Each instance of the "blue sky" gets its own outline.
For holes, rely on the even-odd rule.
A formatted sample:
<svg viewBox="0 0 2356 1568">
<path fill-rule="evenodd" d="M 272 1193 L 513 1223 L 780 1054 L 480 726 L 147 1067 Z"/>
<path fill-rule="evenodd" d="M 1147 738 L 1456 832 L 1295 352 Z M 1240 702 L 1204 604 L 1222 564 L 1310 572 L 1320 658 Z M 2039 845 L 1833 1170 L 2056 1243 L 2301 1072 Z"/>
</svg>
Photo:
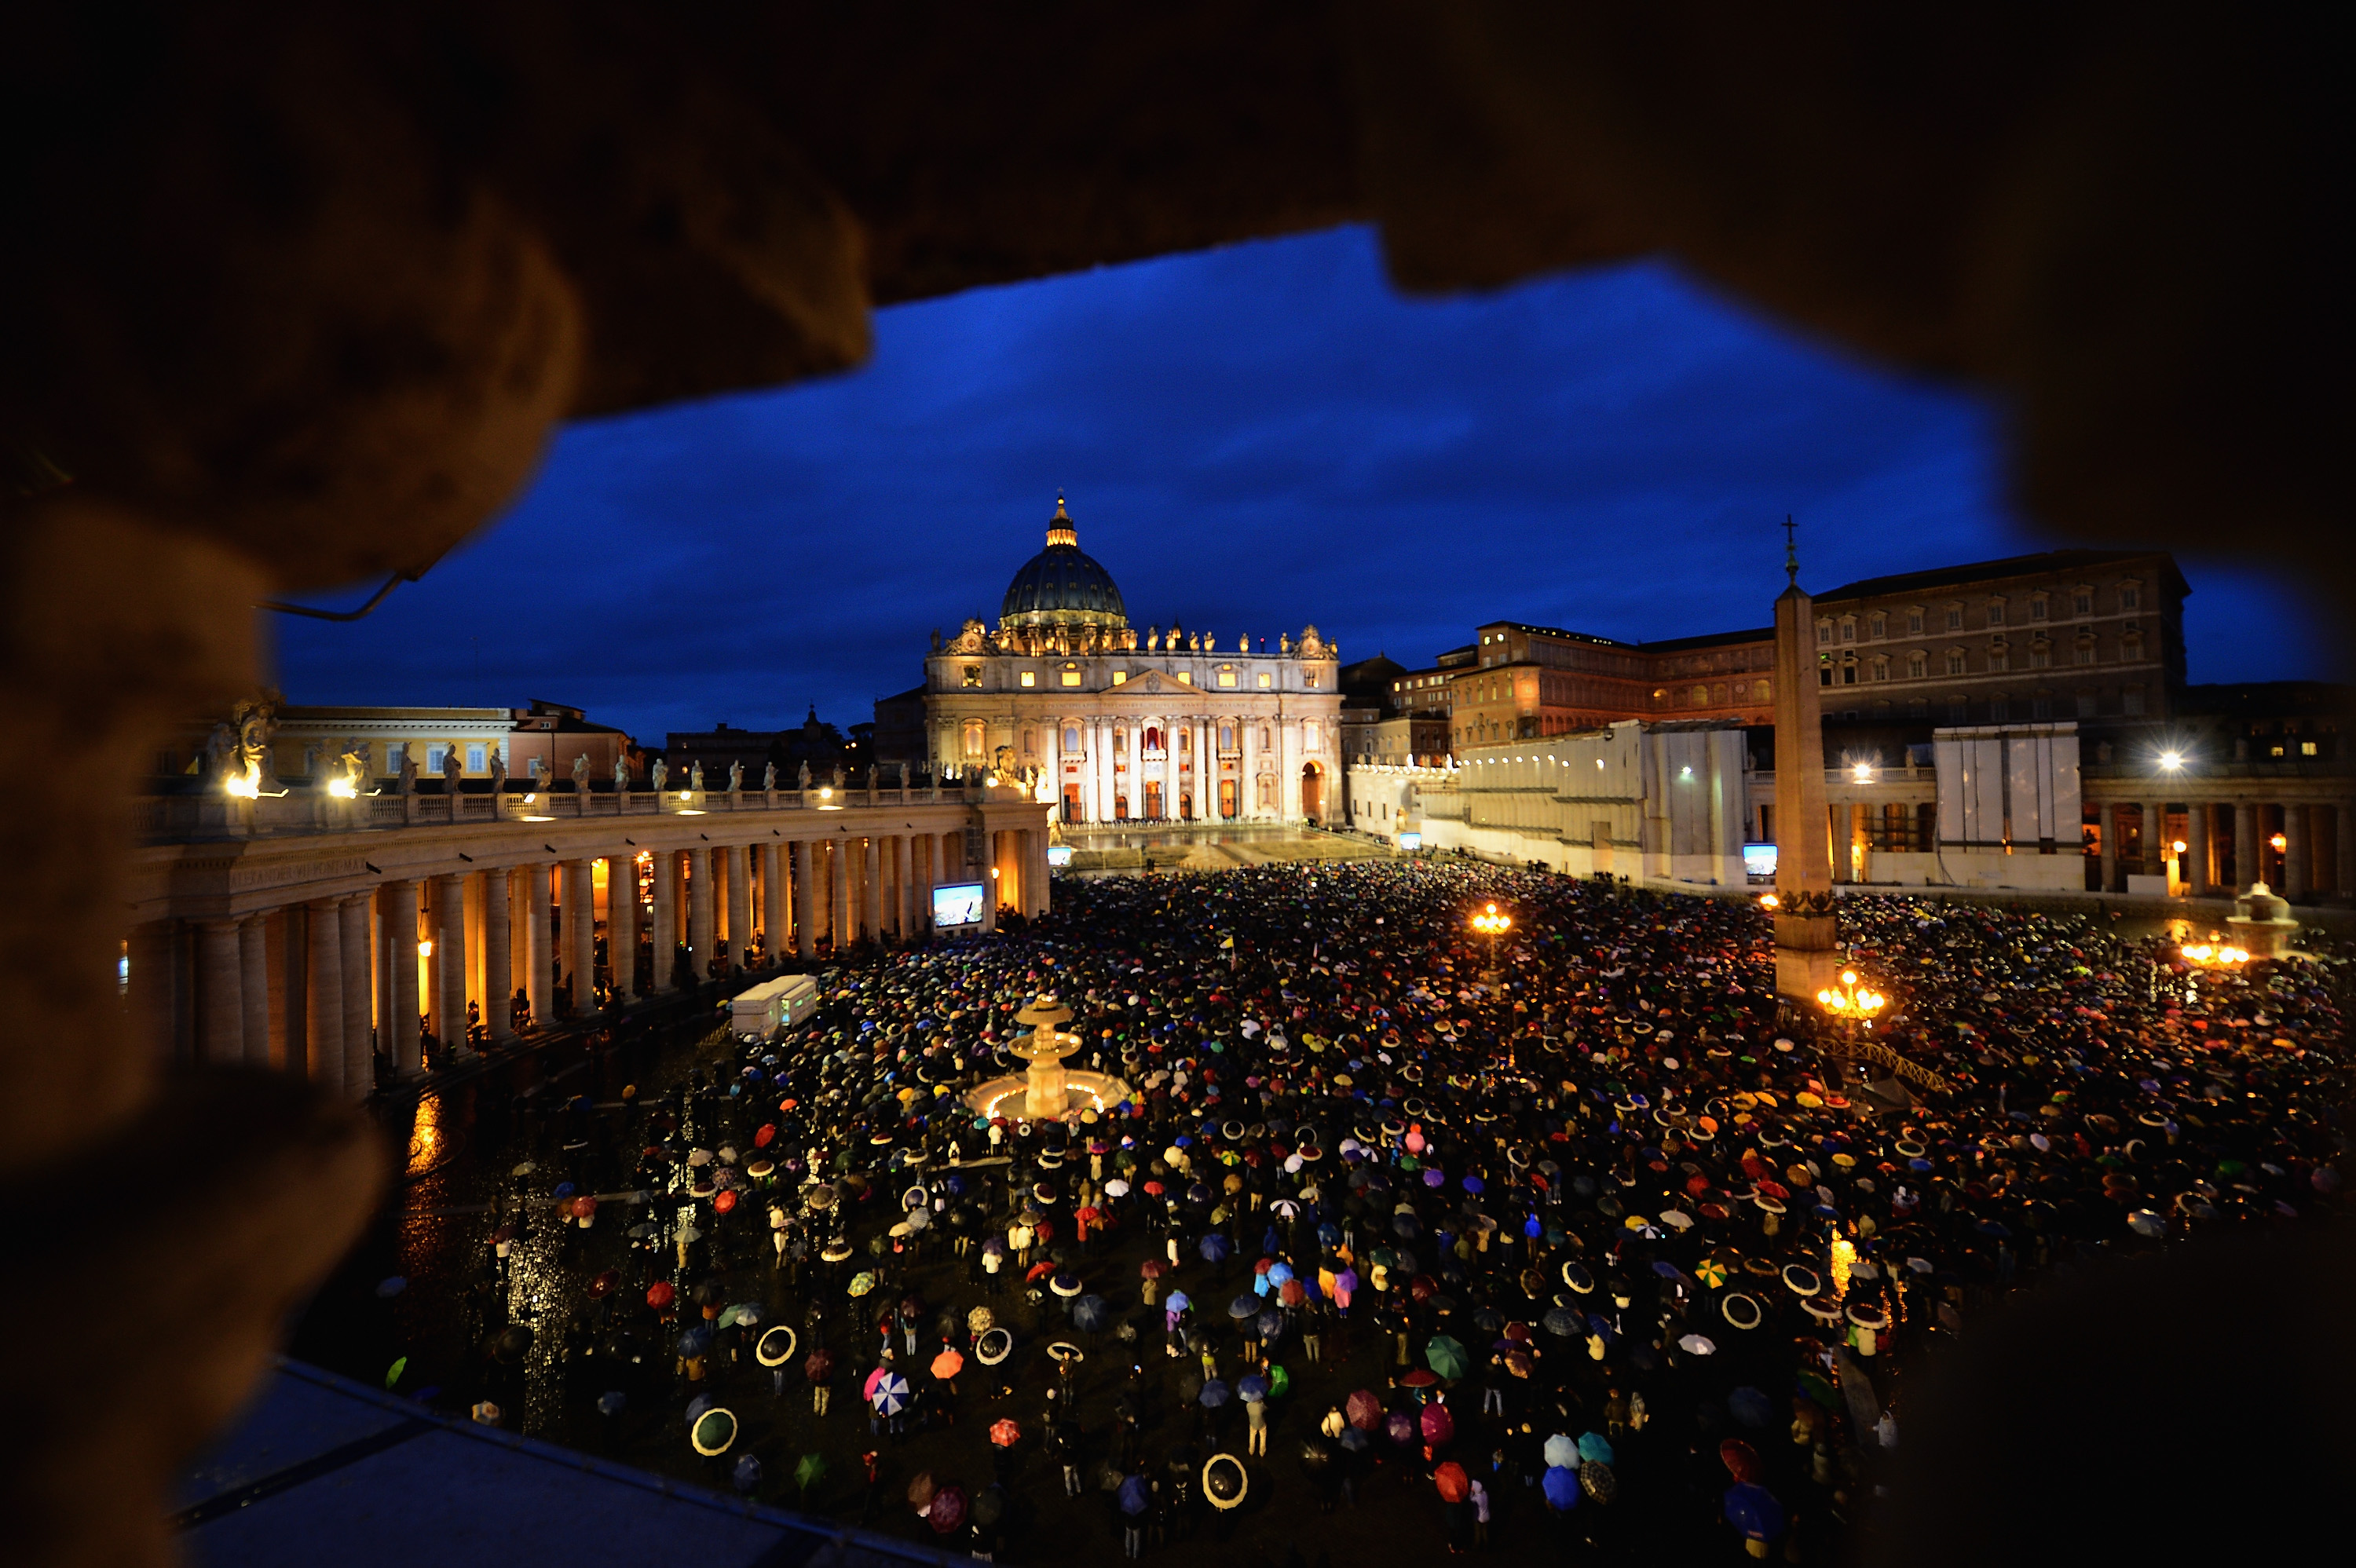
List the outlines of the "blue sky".
<svg viewBox="0 0 2356 1568">
<path fill-rule="evenodd" d="M 1782 517 L 1796 516 L 1808 587 L 2069 543 L 2035 535 L 2005 505 L 1996 409 L 1966 393 L 1895 375 L 1767 322 L 1658 261 L 1561 275 L 1487 295 L 1407 299 L 1387 286 L 1372 233 L 1355 228 L 998 288 L 880 313 L 873 360 L 848 377 L 566 426 L 536 482 L 508 515 L 357 624 L 271 618 L 279 681 L 297 703 L 519 704 L 532 696 L 573 703 L 655 742 L 666 730 L 798 723 L 809 705 L 843 725 L 868 718 L 873 699 L 915 685 L 930 631 L 995 615 L 1009 576 L 1036 549 L 1061 486 L 1087 550 L 1112 570 L 1136 622 L 1274 637 L 1313 623 L 1352 659 L 1383 651 L 1412 667 L 1498 617 L 1646 640 L 1764 624 L 1781 576 Z M 2186 558 L 2190 677 L 2200 681 L 2327 675 L 2313 624 L 2280 585 L 2241 568 Z"/>
</svg>

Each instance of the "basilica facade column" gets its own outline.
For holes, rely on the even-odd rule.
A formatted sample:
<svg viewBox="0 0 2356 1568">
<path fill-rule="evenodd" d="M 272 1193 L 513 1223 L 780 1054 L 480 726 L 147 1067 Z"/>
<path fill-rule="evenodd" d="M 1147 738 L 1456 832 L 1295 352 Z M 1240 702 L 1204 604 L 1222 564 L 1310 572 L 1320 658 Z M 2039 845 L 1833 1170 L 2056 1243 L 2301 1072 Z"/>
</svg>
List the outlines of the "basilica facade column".
<svg viewBox="0 0 2356 1568">
<path fill-rule="evenodd" d="M 305 1076 L 331 1096 L 342 1097 L 344 1090 L 342 936 L 337 900 L 319 900 L 305 906 L 306 930 L 305 976 L 305 1027 L 307 1061 L 301 1066 Z"/>
<path fill-rule="evenodd" d="M 651 985 L 654 995 L 665 994 L 678 988 L 676 956 L 678 939 L 678 913 L 676 899 L 676 851 L 660 849 L 652 852 L 651 880 L 652 903 L 651 955 Z"/>
<path fill-rule="evenodd" d="M 418 976 L 419 884 L 415 880 L 397 880 L 385 884 L 383 923 L 387 949 L 384 1017 L 380 1025 L 388 1053 L 397 1075 L 414 1075 L 420 1067 Z"/>
<path fill-rule="evenodd" d="M 690 984 L 700 985 L 710 976 L 714 939 L 715 917 L 712 857 L 709 848 L 699 844 L 688 851 L 689 962 Z"/>
<path fill-rule="evenodd" d="M 753 925 L 751 846 L 736 843 L 726 848 L 728 931 L 732 969 L 741 972 L 750 967 Z"/>
<path fill-rule="evenodd" d="M 369 930 L 370 894 L 349 894 L 337 901 L 342 981 L 342 1082 L 345 1099 L 356 1102 L 366 1099 L 375 1087 L 374 1055 L 370 1032 L 372 996 Z"/>
<path fill-rule="evenodd" d="M 816 889 L 813 864 L 814 845 L 809 841 L 797 839 L 787 846 L 794 915 L 793 923 L 794 952 L 803 960 L 810 959 L 815 955 Z"/>
</svg>

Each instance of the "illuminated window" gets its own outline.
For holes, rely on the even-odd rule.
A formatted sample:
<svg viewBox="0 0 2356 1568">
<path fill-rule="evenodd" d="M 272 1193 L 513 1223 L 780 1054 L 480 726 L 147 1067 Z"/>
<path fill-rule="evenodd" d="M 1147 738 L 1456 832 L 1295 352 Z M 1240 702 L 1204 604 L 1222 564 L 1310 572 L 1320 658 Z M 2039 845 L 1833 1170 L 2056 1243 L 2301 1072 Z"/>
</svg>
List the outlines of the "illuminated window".
<svg viewBox="0 0 2356 1568">
<path fill-rule="evenodd" d="M 444 768 L 448 748 L 444 744 L 430 743 L 426 750 L 425 773 L 438 774 Z"/>
<path fill-rule="evenodd" d="M 487 771 L 487 748 L 479 742 L 466 745 L 465 767 L 466 772 L 479 773 Z"/>
<path fill-rule="evenodd" d="M 982 683 L 982 671 L 980 666 L 968 665 L 962 668 L 962 685 L 968 688 L 979 688 Z"/>
<path fill-rule="evenodd" d="M 1160 752 L 1164 750 L 1163 733 L 1158 726 L 1150 726 L 1144 729 L 1142 741 L 1143 749 L 1148 752 Z"/>
<path fill-rule="evenodd" d="M 1272 685 L 1272 677 L 1270 673 L 1263 671 L 1258 675 L 1257 685 L 1260 689 L 1269 689 Z"/>
<path fill-rule="evenodd" d="M 1030 670 L 1020 671 L 1019 679 L 1020 686 L 1026 688 L 1036 687 L 1036 672 Z"/>
<path fill-rule="evenodd" d="M 1175 677 L 1180 683 L 1191 686 L 1192 682 L 1192 675 L 1190 671 L 1178 671 Z"/>
<path fill-rule="evenodd" d="M 1116 686 L 1124 685 L 1128 677 L 1128 672 L 1124 670 L 1115 670 L 1112 676 L 1112 683 Z"/>
<path fill-rule="evenodd" d="M 1237 672 L 1231 667 L 1223 667 L 1216 672 L 1216 685 L 1221 688 L 1234 688 L 1237 684 Z"/>
<path fill-rule="evenodd" d="M 963 754 L 969 758 L 980 758 L 983 753 L 986 736 L 985 726 L 981 720 L 969 720 L 963 725 L 962 737 Z"/>
<path fill-rule="evenodd" d="M 1081 672 L 1076 668 L 1067 668 L 1060 672 L 1062 686 L 1067 688 L 1078 688 L 1081 684 Z"/>
</svg>

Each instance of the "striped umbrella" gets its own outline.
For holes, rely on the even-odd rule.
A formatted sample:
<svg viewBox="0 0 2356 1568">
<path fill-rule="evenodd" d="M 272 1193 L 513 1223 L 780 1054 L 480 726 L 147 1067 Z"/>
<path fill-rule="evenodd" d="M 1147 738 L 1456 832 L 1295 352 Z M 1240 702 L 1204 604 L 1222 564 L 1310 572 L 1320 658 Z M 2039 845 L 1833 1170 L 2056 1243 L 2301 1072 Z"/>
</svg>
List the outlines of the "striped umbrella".
<svg viewBox="0 0 2356 1568">
<path fill-rule="evenodd" d="M 870 1400 L 874 1409 L 884 1416 L 898 1415 L 906 1406 L 910 1397 L 910 1386 L 906 1379 L 896 1371 L 887 1371 L 873 1384 Z"/>
</svg>

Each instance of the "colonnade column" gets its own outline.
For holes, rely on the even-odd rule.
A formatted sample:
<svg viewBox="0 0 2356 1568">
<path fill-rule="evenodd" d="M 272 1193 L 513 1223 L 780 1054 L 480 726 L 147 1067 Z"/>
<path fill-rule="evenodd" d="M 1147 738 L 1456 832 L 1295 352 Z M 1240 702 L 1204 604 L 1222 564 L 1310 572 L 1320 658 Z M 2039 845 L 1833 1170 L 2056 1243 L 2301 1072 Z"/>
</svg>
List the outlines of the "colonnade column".
<svg viewBox="0 0 2356 1568">
<path fill-rule="evenodd" d="M 676 989 L 676 953 L 678 928 L 676 852 L 668 848 L 651 851 L 651 924 L 649 932 L 651 994 L 659 995 Z"/>
<path fill-rule="evenodd" d="M 2233 807 L 2234 827 L 2235 879 L 2239 891 L 2246 889 L 2260 879 L 2260 869 L 2257 808 L 2250 803 L 2236 803 Z"/>
<path fill-rule="evenodd" d="M 398 1075 L 413 1075 L 420 1067 L 418 1019 L 418 958 L 419 887 L 414 880 L 401 880 L 387 883 L 384 921 L 388 940 L 386 1006 L 382 1025 L 387 1051 Z"/>
<path fill-rule="evenodd" d="M 787 846 L 790 865 L 794 912 L 794 952 L 803 959 L 812 958 L 815 949 L 815 887 L 813 870 L 813 846 L 809 841 L 795 840 Z"/>
<path fill-rule="evenodd" d="M 2196 801 L 2188 804 L 2187 849 L 2183 858 L 2182 873 L 2191 896 L 2205 896 L 2213 887 L 2209 856 L 2209 816 L 2211 808 L 2206 803 Z"/>
<path fill-rule="evenodd" d="M 554 1019 L 554 968 L 552 946 L 552 871 L 550 863 L 536 863 L 522 869 L 527 882 L 526 912 L 528 926 L 525 946 L 527 970 L 525 987 L 531 1018 L 541 1030 L 549 1028 Z"/>
<path fill-rule="evenodd" d="M 465 875 L 451 873 L 434 879 L 436 981 L 434 1033 L 446 1052 L 467 1046 L 466 1018 L 467 953 L 465 911 Z"/>
<path fill-rule="evenodd" d="M 2311 843 L 2307 805 L 2293 802 L 2283 806 L 2283 888 L 2279 890 L 2286 900 L 2297 900 L 2308 892 L 2310 882 L 2308 863 Z"/>
<path fill-rule="evenodd" d="M 482 912 L 483 974 L 482 1008 L 487 1040 L 494 1045 L 513 1040 L 512 1015 L 513 969 L 512 870 L 499 868 L 484 873 Z"/>
<path fill-rule="evenodd" d="M 566 974 L 571 982 L 572 1009 L 575 1016 L 586 1017 L 598 1011 L 594 984 L 594 864 L 587 859 L 564 861 L 562 923 Z"/>
<path fill-rule="evenodd" d="M 2117 889 L 2117 813 L 2115 802 L 2104 801 L 2098 804 L 2097 824 L 2101 891 L 2109 892 Z"/>
<path fill-rule="evenodd" d="M 771 965 L 781 964 L 785 954 L 789 951 L 786 902 L 787 892 L 780 843 L 773 839 L 760 847 L 764 949 Z"/>
<path fill-rule="evenodd" d="M 884 856 L 885 839 L 871 836 L 862 840 L 862 849 L 865 891 L 862 935 L 879 943 L 884 940 L 887 931 L 884 908 Z"/>
<path fill-rule="evenodd" d="M 2335 891 L 2343 901 L 2356 895 L 2356 805 L 2342 801 L 2335 806 Z"/>
<path fill-rule="evenodd" d="M 371 1005 L 369 919 L 370 895 L 355 893 L 338 900 L 342 978 L 342 1083 L 346 1099 L 357 1102 L 365 1099 L 376 1087 L 370 1029 Z"/>
<path fill-rule="evenodd" d="M 129 936 L 130 1004 L 133 1023 L 156 1063 L 171 1063 L 175 1059 L 173 923 L 168 921 L 145 923 L 133 930 Z"/>
<path fill-rule="evenodd" d="M 637 994 L 637 934 L 639 923 L 638 883 L 636 856 L 626 849 L 606 858 L 608 895 L 608 963 L 615 1007 L 626 1007 Z"/>
<path fill-rule="evenodd" d="M 752 892 L 751 846 L 738 844 L 726 847 L 728 933 L 733 968 L 740 971 L 748 968 L 754 926 Z"/>
<path fill-rule="evenodd" d="M 851 944 L 850 928 L 846 920 L 851 907 L 848 835 L 839 835 L 829 842 L 830 894 L 827 920 L 827 931 L 834 952 L 839 955 Z"/>
<path fill-rule="evenodd" d="M 2147 876 L 2161 876 L 2165 874 L 2170 844 L 2166 828 L 2166 802 L 2147 800 L 2144 804 L 2142 873 Z"/>
<path fill-rule="evenodd" d="M 201 1008 L 198 1015 L 198 1059 L 206 1065 L 235 1065 L 245 1061 L 245 1017 L 242 997 L 242 964 L 240 923 L 235 917 L 201 920 L 198 929 L 198 977 Z"/>
<path fill-rule="evenodd" d="M 242 1061 L 249 1066 L 266 1068 L 271 1065 L 270 1008 L 268 954 L 269 915 L 265 912 L 249 915 L 237 922 L 240 959 L 240 987 L 242 1013 Z"/>
<path fill-rule="evenodd" d="M 688 850 L 689 962 L 689 985 L 700 985 L 709 975 L 714 938 L 715 916 L 712 849 L 701 845 Z"/>
<path fill-rule="evenodd" d="M 307 1061 L 304 1074 L 330 1094 L 340 1097 L 344 1090 L 342 934 L 337 900 L 322 900 L 305 905 L 306 923 L 305 993 L 305 1026 Z M 463 920 L 457 923 L 463 934 Z"/>
</svg>

